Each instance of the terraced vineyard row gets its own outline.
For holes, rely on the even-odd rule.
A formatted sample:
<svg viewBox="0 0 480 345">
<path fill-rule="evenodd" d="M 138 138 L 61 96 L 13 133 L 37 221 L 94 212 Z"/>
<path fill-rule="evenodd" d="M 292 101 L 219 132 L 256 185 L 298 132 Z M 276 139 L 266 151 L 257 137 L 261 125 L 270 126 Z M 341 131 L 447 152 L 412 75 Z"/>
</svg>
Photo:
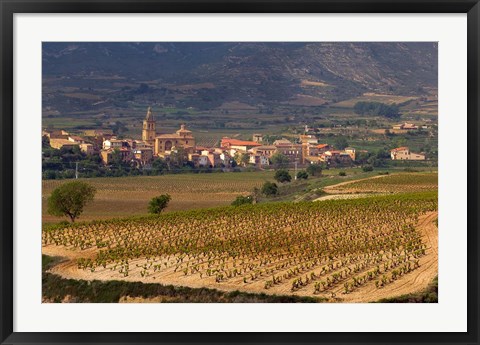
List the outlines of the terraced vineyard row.
<svg viewBox="0 0 480 345">
<path fill-rule="evenodd" d="M 331 188 L 337 191 L 350 192 L 363 192 L 386 193 L 403 193 L 429 191 L 436 191 L 438 188 L 438 173 L 399 173 L 401 174 L 396 174 L 381 176 L 377 178 L 364 179 L 362 180 L 349 182 L 341 185 L 333 186 Z"/>
<path fill-rule="evenodd" d="M 353 293 L 372 283 L 379 289 L 409 274 L 419 268 L 421 259 L 429 249 L 416 228 L 419 215 L 437 210 L 437 192 L 372 197 L 364 199 L 326 201 L 321 203 L 277 203 L 177 212 L 157 216 L 94 222 L 44 229 L 42 238 L 44 246 L 57 246 L 79 253 L 74 269 L 89 274 L 96 279 L 123 279 L 170 283 L 187 286 L 215 287 L 228 290 L 263 291 L 271 293 L 328 296 Z"/>
</svg>

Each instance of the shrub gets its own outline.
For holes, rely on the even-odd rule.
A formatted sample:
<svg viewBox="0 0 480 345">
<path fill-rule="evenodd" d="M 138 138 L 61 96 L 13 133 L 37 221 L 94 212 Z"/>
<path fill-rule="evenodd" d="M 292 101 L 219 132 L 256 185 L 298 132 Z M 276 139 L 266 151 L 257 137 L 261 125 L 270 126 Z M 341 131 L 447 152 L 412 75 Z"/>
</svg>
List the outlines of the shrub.
<svg viewBox="0 0 480 345">
<path fill-rule="evenodd" d="M 149 204 L 149 213 L 155 214 L 159 214 L 167 207 L 170 200 L 171 200 L 171 196 L 169 194 L 165 194 L 157 197 L 152 198 Z"/>
<path fill-rule="evenodd" d="M 248 195 L 250 196 L 237 196 L 237 198 L 230 204 L 233 206 L 238 206 L 246 204 L 251 204 L 253 203 L 253 199 L 252 196 Z"/>
<path fill-rule="evenodd" d="M 362 168 L 364 172 L 369 172 L 373 171 L 373 166 L 369 165 L 365 165 L 367 166 L 363 166 L 363 168 Z"/>
<path fill-rule="evenodd" d="M 306 171 L 299 171 L 296 176 L 297 176 L 297 179 L 307 179 L 309 175 L 308 174 Z"/>
<path fill-rule="evenodd" d="M 291 176 L 288 171 L 284 169 L 281 169 L 276 171 L 274 178 L 276 181 L 281 183 L 290 182 L 292 177 Z"/>
<path fill-rule="evenodd" d="M 266 195 L 267 196 L 272 196 L 277 194 L 278 192 L 278 187 L 275 183 L 271 182 L 265 182 L 265 184 L 263 185 L 261 190 L 262 194 Z"/>
<path fill-rule="evenodd" d="M 345 171 L 340 171 L 339 174 L 339 176 L 346 176 L 347 175 Z"/>
</svg>

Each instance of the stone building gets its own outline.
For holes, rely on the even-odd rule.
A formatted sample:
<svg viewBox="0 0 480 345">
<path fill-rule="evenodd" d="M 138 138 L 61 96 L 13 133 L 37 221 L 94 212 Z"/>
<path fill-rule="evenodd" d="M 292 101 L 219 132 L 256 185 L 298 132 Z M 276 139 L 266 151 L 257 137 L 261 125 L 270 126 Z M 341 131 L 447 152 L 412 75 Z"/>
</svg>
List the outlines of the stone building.
<svg viewBox="0 0 480 345">
<path fill-rule="evenodd" d="M 151 145 L 153 148 L 154 155 L 161 156 L 169 155 L 172 150 L 181 148 L 185 149 L 188 153 L 192 153 L 195 146 L 195 139 L 193 136 L 191 131 L 187 130 L 185 124 L 182 124 L 179 130 L 171 134 L 157 134 L 156 129 L 156 122 L 150 107 L 147 109 L 147 115 L 143 122 L 142 139 L 147 145 Z"/>
</svg>

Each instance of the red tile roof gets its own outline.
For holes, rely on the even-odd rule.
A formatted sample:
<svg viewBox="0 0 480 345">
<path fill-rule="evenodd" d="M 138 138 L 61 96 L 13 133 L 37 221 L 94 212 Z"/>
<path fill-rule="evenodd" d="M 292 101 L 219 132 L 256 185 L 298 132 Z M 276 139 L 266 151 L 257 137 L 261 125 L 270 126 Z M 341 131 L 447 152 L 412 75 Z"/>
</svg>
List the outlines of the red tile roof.
<svg viewBox="0 0 480 345">
<path fill-rule="evenodd" d="M 251 141 L 246 141 L 228 138 L 222 138 L 222 145 L 229 144 L 229 145 L 244 146 L 261 146 L 261 144 L 257 142 Z"/>
<path fill-rule="evenodd" d="M 409 148 L 407 147 L 397 147 L 399 148 L 395 148 L 390 151 L 393 152 L 402 151 L 405 150 L 409 150 Z"/>
</svg>

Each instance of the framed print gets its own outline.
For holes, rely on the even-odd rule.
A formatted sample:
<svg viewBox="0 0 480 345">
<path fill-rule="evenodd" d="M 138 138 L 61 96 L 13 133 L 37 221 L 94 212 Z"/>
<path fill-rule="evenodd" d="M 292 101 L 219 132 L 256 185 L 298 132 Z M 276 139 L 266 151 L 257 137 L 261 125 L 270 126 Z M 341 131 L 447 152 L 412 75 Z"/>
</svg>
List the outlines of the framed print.
<svg viewBox="0 0 480 345">
<path fill-rule="evenodd" d="M 323 344 L 420 343 L 478 344 L 478 84 L 478 1 L 389 2 L 385 1 L 240 2 L 164 1 L 134 2 L 2 1 L 1 86 L 2 113 L 1 206 L 1 342 L 7 344 L 38 343 L 319 343 Z"/>
</svg>

